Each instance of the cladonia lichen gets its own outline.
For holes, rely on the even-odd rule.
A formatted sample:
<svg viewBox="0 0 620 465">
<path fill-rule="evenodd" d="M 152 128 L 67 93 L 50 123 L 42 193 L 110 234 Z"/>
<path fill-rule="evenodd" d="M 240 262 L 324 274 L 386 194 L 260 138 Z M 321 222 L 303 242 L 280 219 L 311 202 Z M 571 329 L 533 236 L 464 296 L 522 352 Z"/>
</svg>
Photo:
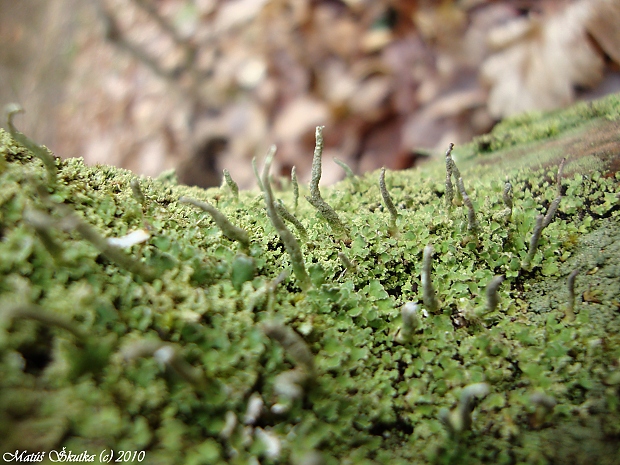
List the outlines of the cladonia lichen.
<svg viewBox="0 0 620 465">
<path fill-rule="evenodd" d="M 398 210 L 398 234 L 377 214 L 385 200 L 376 171 L 319 190 L 316 170 L 310 188 L 333 208 L 348 234 L 343 234 L 309 203 L 299 202 L 293 216 L 303 225 L 308 238 L 299 242 L 281 218 L 277 205 L 295 206 L 298 195 L 313 197 L 307 186 L 269 181 L 270 155 L 259 178 L 261 191 L 239 191 L 237 199 L 228 184 L 208 190 L 176 185 L 172 175 L 153 179 L 108 166 L 86 166 L 82 160 L 51 158 L 57 171 L 51 176 L 49 159 L 0 130 L 0 448 L 1 452 L 70 450 L 98 455 L 104 449 L 145 451 L 145 463 L 280 464 L 539 463 L 617 463 L 620 432 L 620 317 L 618 265 L 620 261 L 620 177 L 609 160 L 617 158 L 620 97 L 614 96 L 551 115 L 518 117 L 471 144 L 450 148 L 451 183 L 465 178 L 467 186 L 460 215 L 454 212 L 443 156 L 414 170 L 389 171 L 390 198 Z M 244 232 L 239 238 L 198 209 L 179 203 L 179 198 L 197 199 L 214 207 L 230 224 Z M 594 135 L 605 143 L 584 158 L 579 156 L 590 144 L 575 144 Z M 561 175 L 555 170 L 566 155 Z"/>
</svg>

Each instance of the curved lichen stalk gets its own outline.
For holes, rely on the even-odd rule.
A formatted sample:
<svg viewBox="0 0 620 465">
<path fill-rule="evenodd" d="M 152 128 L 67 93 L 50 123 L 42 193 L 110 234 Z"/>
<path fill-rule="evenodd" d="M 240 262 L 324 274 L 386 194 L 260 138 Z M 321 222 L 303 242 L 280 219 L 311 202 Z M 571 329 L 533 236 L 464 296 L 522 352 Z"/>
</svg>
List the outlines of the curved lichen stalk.
<svg viewBox="0 0 620 465">
<path fill-rule="evenodd" d="M 203 202 L 187 197 L 180 197 L 179 200 L 180 203 L 190 204 L 201 209 L 209 214 L 225 236 L 231 240 L 239 242 L 245 250 L 249 247 L 250 242 L 248 233 L 243 229 L 233 225 L 219 210 L 207 202 Z"/>
<path fill-rule="evenodd" d="M 387 188 L 385 180 L 385 168 L 382 168 L 380 173 L 379 180 L 380 191 L 385 205 L 388 210 L 390 214 L 390 233 L 396 233 L 397 231 L 396 221 L 397 221 L 399 215 L 394 204 Z"/>
<path fill-rule="evenodd" d="M 335 211 L 321 196 L 319 188 L 319 184 L 321 176 L 322 168 L 323 136 L 323 126 L 317 126 L 316 131 L 316 143 L 313 157 L 310 187 L 310 196 L 305 197 L 311 205 L 315 207 L 328 223 L 338 238 L 343 239 L 348 237 L 348 230 Z"/>
<path fill-rule="evenodd" d="M 280 217 L 275 206 L 273 194 L 269 177 L 269 172 L 272 161 L 276 151 L 276 147 L 272 146 L 269 151 L 265 160 L 261 181 L 268 215 L 273 225 L 284 244 L 286 250 L 290 257 L 293 270 L 300 288 L 305 291 L 311 287 L 311 281 L 309 276 L 306 271 L 302 253 L 298 242 L 294 236 L 286 226 Z"/>
<path fill-rule="evenodd" d="M 47 148 L 38 144 L 17 130 L 13 124 L 13 118 L 16 114 L 24 112 L 24 109 L 18 104 L 13 103 L 5 106 L 5 112 L 7 116 L 7 123 L 11 136 L 17 141 L 29 150 L 42 161 L 46 169 L 48 177 L 48 184 L 53 185 L 57 180 L 57 166 L 53 156 Z"/>
</svg>

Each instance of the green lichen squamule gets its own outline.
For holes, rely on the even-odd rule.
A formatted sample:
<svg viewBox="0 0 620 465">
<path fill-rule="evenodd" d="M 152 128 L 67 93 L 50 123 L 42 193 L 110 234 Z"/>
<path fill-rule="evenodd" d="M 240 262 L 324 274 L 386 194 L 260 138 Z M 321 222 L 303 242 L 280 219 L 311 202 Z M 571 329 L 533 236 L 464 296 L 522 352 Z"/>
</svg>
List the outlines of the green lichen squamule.
<svg viewBox="0 0 620 465">
<path fill-rule="evenodd" d="M 336 240 L 311 204 L 300 203 L 295 213 L 306 229 L 309 238 L 297 246 L 306 277 L 292 273 L 294 261 L 272 220 L 275 200 L 294 206 L 294 189 L 273 190 L 266 170 L 261 178 L 271 191 L 267 202 L 255 191 L 240 191 L 236 200 L 225 186 L 208 190 L 176 185 L 172 177 L 139 179 L 146 206 L 131 193 L 132 172 L 104 166 L 88 167 L 81 160 L 56 158 L 57 180 L 52 183 L 43 160 L 0 130 L 0 307 L 0 338 L 0 450 L 71 450 L 97 454 L 106 449 L 145 451 L 147 463 L 207 463 L 215 465 L 257 463 L 389 464 L 579 463 L 579 451 L 588 450 L 587 463 L 616 463 L 618 450 L 620 329 L 616 264 L 620 261 L 620 174 L 600 171 L 611 153 L 577 158 L 577 148 L 557 146 L 608 132 L 620 121 L 620 96 L 554 114 L 571 120 L 552 123 L 549 115 L 520 117 L 479 141 L 452 149 L 461 175 L 476 197 L 477 241 L 464 240 L 468 218 L 446 212 L 443 159 L 406 171 L 390 171 L 391 196 L 398 209 L 399 235 L 390 235 L 388 222 L 377 221 L 377 207 L 383 203 L 376 172 L 357 177 L 358 188 L 349 180 L 321 190 L 350 232 L 347 240 Z M 119 252 L 154 273 L 148 281 L 92 243 L 65 219 L 67 211 L 89 225 L 104 242 L 146 228 L 149 240 Z M 181 196 L 212 203 L 231 223 L 249 233 L 247 248 L 225 237 L 217 224 L 177 201 Z M 541 231 L 529 269 L 522 269 L 537 215 L 561 193 L 562 199 L 549 225 Z M 535 127 L 534 142 L 555 126 L 569 132 L 513 149 L 515 140 L 532 141 L 521 131 Z M 422 269 L 426 267 L 438 307 L 426 314 Z M 567 281 L 575 269 L 580 270 L 575 298 L 573 318 L 568 317 Z M 487 293 L 502 275 L 501 302 L 490 313 Z M 512 184 L 512 213 L 508 222 L 500 214 L 509 207 L 503 199 L 504 178 Z M 568 155 L 558 193 L 555 169 L 564 153 Z M 425 267 L 424 248 L 433 244 L 432 266 Z M 8 315 L 18 308 L 30 310 L 21 317 Z M 612 148 L 617 131 L 604 144 Z M 536 395 L 554 399 L 542 405 Z"/>
</svg>

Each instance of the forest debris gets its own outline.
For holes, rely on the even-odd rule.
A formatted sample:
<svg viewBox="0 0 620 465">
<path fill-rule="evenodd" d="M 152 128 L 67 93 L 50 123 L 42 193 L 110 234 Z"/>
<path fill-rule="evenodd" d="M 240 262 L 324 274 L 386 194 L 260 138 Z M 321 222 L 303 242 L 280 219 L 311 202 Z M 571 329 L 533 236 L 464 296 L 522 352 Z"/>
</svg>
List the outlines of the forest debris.
<svg viewBox="0 0 620 465">
<path fill-rule="evenodd" d="M 588 33 L 592 33 L 592 27 L 600 24 L 603 30 L 608 26 L 607 21 L 602 19 L 597 7 L 604 6 L 614 14 L 620 17 L 620 7 L 605 0 L 586 1 L 582 0 L 568 5 L 558 12 L 541 16 L 532 16 L 527 19 L 520 18 L 489 33 L 489 43 L 496 51 L 483 64 L 481 75 L 490 88 L 488 107 L 492 116 L 499 118 L 525 111 L 551 109 L 570 104 L 575 99 L 576 87 L 592 88 L 602 80 L 604 69 L 604 58 L 588 39 Z M 620 50 L 620 33 L 608 35 L 604 40 L 604 49 Z"/>
</svg>

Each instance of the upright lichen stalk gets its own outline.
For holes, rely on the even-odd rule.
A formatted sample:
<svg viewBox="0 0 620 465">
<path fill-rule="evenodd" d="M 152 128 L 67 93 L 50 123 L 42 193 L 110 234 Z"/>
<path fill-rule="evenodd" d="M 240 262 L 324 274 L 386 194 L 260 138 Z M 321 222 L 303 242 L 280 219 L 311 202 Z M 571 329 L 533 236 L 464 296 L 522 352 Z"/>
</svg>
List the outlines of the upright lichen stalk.
<svg viewBox="0 0 620 465">
<path fill-rule="evenodd" d="M 464 203 L 468 210 L 468 231 L 473 233 L 477 233 L 479 229 L 479 225 L 477 221 L 474 206 L 465 189 L 462 177 L 458 177 L 457 183 L 458 189 L 462 197 Z"/>
<path fill-rule="evenodd" d="M 133 197 L 140 203 L 143 208 L 146 206 L 147 201 L 142 191 L 139 180 L 137 178 L 133 178 L 130 182 L 130 185 L 132 192 Z"/>
<path fill-rule="evenodd" d="M 229 171 L 226 169 L 223 170 L 223 175 L 225 183 L 228 187 L 232 193 L 236 200 L 239 198 L 239 188 L 237 184 L 232 178 Z"/>
<path fill-rule="evenodd" d="M 289 222 L 294 225 L 303 241 L 307 241 L 307 232 L 305 228 L 301 222 L 291 213 L 288 210 L 282 201 L 279 199 L 275 202 L 275 206 L 277 210 L 279 215 L 285 220 Z"/>
<path fill-rule="evenodd" d="M 316 371 L 314 361 L 314 356 L 306 343 L 300 335 L 291 328 L 274 322 L 268 322 L 263 324 L 262 328 L 265 334 L 270 338 L 278 342 L 295 364 L 295 368 L 281 373 L 274 379 L 274 390 L 281 401 L 272 406 L 272 413 L 281 414 L 286 412 L 291 409 L 291 404 L 303 395 L 305 386 L 311 381 L 312 377 L 316 376 Z"/>
<path fill-rule="evenodd" d="M 299 191 L 298 178 L 297 180 L 296 168 L 294 165 L 291 170 L 291 180 L 293 188 L 294 202 L 294 209 L 296 213 L 298 207 Z"/>
<path fill-rule="evenodd" d="M 402 345 L 411 341 L 413 334 L 422 324 L 419 311 L 418 304 L 414 302 L 406 302 L 401 308 L 401 316 L 402 324 L 394 340 Z"/>
<path fill-rule="evenodd" d="M 278 214 L 275 204 L 269 176 L 269 172 L 272 161 L 275 155 L 276 147 L 272 145 L 266 157 L 262 177 L 259 181 L 262 186 L 268 215 L 274 227 L 278 233 L 292 262 L 293 271 L 297 279 L 298 284 L 303 291 L 308 290 L 311 286 L 311 281 L 309 276 L 306 271 L 302 253 L 298 242 L 295 237 L 286 226 Z"/>
<path fill-rule="evenodd" d="M 506 206 L 504 220 L 509 222 L 512 216 L 513 206 L 513 191 L 512 184 L 507 180 L 505 184 L 502 197 L 503 201 Z"/>
<path fill-rule="evenodd" d="M 319 182 L 321 177 L 322 165 L 323 139 L 323 126 L 317 126 L 316 131 L 316 143 L 313 158 L 310 186 L 310 196 L 306 196 L 307 201 L 316 208 L 329 224 L 336 235 L 341 239 L 348 237 L 348 232 L 346 227 L 334 210 L 321 196 L 319 188 Z"/>
<path fill-rule="evenodd" d="M 566 312 L 566 317 L 567 321 L 572 321 L 575 317 L 574 309 L 575 307 L 575 282 L 576 278 L 579 273 L 579 269 L 574 269 L 569 275 L 567 280 L 568 296 L 569 294 L 568 304 Z"/>
<path fill-rule="evenodd" d="M 65 205 L 54 204 L 47 198 L 47 201 L 62 218 L 57 219 L 41 211 L 35 210 L 27 210 L 27 221 L 35 230 L 42 239 L 47 250 L 59 260 L 62 260 L 62 247 L 52 239 L 52 229 L 59 229 L 66 232 L 77 231 L 85 240 L 89 242 L 109 260 L 126 270 L 140 277 L 149 283 L 158 277 L 159 271 L 141 262 L 139 258 L 128 255 L 114 245 L 107 239 L 94 227 L 82 218 L 69 207 Z"/>
<path fill-rule="evenodd" d="M 528 252 L 523 264 L 523 269 L 531 269 L 531 263 L 536 253 L 537 248 L 543 228 L 544 215 L 540 214 L 536 216 L 536 221 L 529 244 Z"/>
<path fill-rule="evenodd" d="M 487 286 L 485 291 L 487 299 L 487 305 L 486 307 L 487 311 L 491 312 L 496 310 L 499 303 L 499 296 L 498 291 L 499 287 L 504 280 L 504 276 L 500 275 L 493 277 Z"/>
<path fill-rule="evenodd" d="M 451 153 L 455 144 L 451 143 L 450 144 L 445 156 L 446 172 L 445 190 L 446 208 L 451 209 L 454 196 L 454 190 L 452 180 L 452 170 L 453 162 L 451 157 Z"/>
<path fill-rule="evenodd" d="M 28 149 L 37 157 L 42 161 L 46 169 L 48 177 L 48 183 L 51 185 L 55 184 L 57 179 L 57 167 L 53 155 L 43 146 L 39 145 L 22 133 L 17 130 L 13 124 L 13 118 L 15 114 L 22 113 L 24 112 L 23 108 L 17 104 L 13 103 L 6 106 L 5 111 L 7 118 L 7 125 L 12 138 Z"/>
<path fill-rule="evenodd" d="M 432 263 L 432 256 L 434 252 L 432 245 L 428 245 L 424 248 L 423 255 L 423 261 L 421 277 L 421 281 L 423 293 L 423 301 L 425 306 L 432 312 L 436 312 L 439 305 L 432 283 L 431 275 Z"/>
<path fill-rule="evenodd" d="M 179 200 L 180 203 L 190 204 L 201 209 L 209 214 L 225 236 L 230 239 L 239 242 L 243 248 L 247 249 L 250 243 L 248 233 L 243 229 L 233 225 L 226 217 L 226 216 L 213 206 L 207 202 L 203 202 L 187 197 L 181 197 Z"/>
<path fill-rule="evenodd" d="M 562 198 L 562 190 L 561 183 L 562 175 L 566 159 L 564 158 L 559 165 L 556 180 L 556 188 L 557 192 L 556 197 L 549 206 L 547 212 L 544 216 L 541 214 L 537 215 L 536 219 L 536 223 L 529 243 L 528 254 L 523 262 L 522 267 L 527 270 L 531 269 L 531 264 L 536 252 L 541 235 L 543 229 L 547 227 L 552 222 L 554 218 Z"/>
<path fill-rule="evenodd" d="M 382 168 L 379 179 L 380 191 L 384 202 L 386 207 L 390 213 L 391 220 L 390 221 L 390 233 L 392 234 L 396 233 L 397 229 L 396 222 L 398 217 L 398 213 L 390 195 L 386 185 L 385 178 L 385 168 Z"/>
<path fill-rule="evenodd" d="M 489 394 L 489 385 L 486 383 L 474 383 L 463 388 L 460 396 L 459 403 L 455 409 L 449 411 L 445 408 L 441 409 L 439 413 L 439 418 L 453 437 L 457 437 L 464 432 L 471 428 L 472 420 L 472 413 L 477 399 L 481 399 Z"/>
<path fill-rule="evenodd" d="M 359 182 L 355 174 L 351 168 L 343 161 L 337 158 L 334 158 L 334 162 L 338 165 L 345 171 L 345 175 L 351 182 L 355 190 L 359 189 Z"/>
</svg>

